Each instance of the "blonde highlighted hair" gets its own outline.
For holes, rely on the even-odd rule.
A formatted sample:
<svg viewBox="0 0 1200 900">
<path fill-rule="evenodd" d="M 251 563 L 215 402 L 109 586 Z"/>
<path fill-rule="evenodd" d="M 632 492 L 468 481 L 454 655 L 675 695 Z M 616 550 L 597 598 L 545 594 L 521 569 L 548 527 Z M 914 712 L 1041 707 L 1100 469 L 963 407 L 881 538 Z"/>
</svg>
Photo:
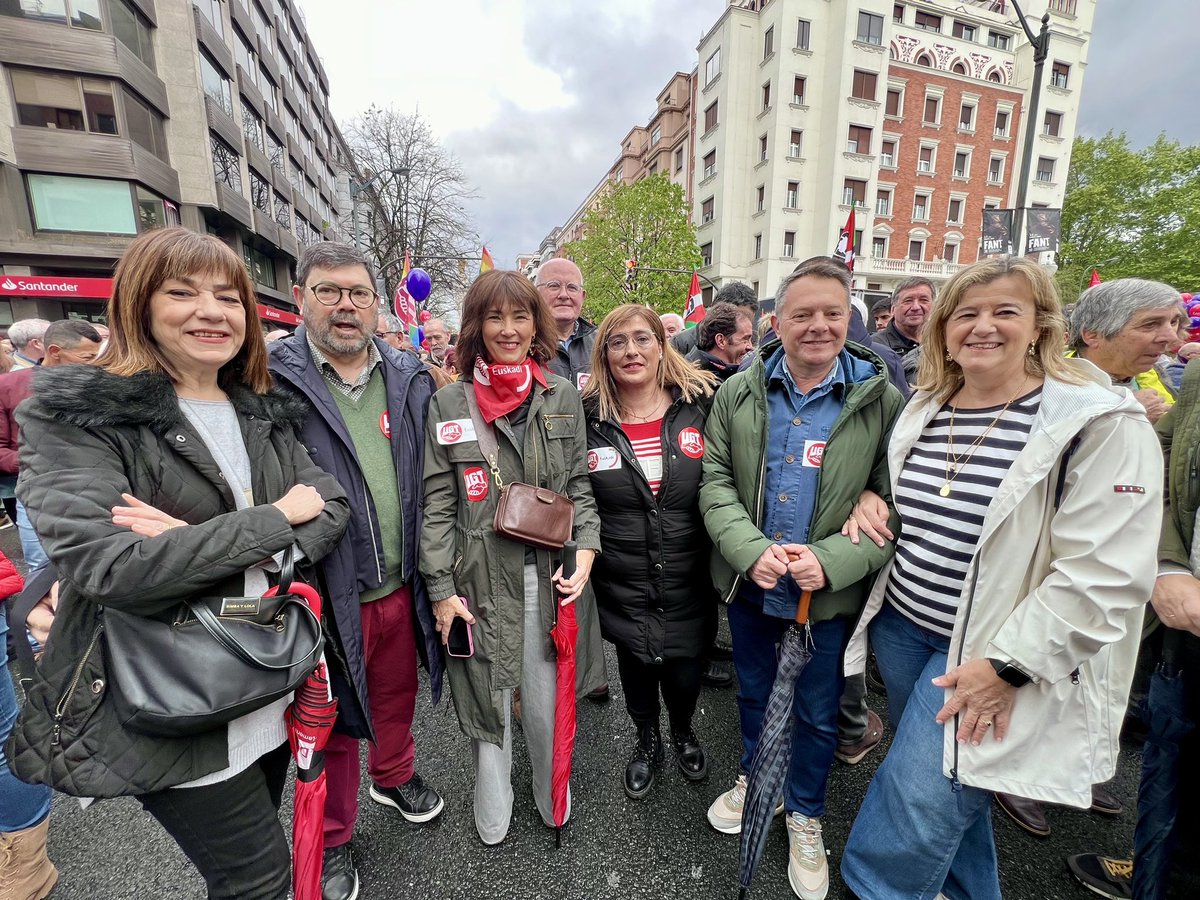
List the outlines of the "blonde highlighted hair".
<svg viewBox="0 0 1200 900">
<path fill-rule="evenodd" d="M 658 369 L 658 383 L 661 388 L 678 389 L 685 403 L 713 395 L 716 384 L 716 375 L 701 370 L 675 349 L 667 338 L 660 318 L 652 309 L 636 304 L 624 304 L 613 309 L 601 322 L 596 333 L 592 354 L 591 377 L 582 393 L 583 399 L 598 397 L 600 418 L 621 422 L 624 411 L 619 390 L 612 376 L 608 358 L 607 341 L 612 334 L 640 319 L 658 341 L 662 353 Z"/>
<path fill-rule="evenodd" d="M 1070 383 L 1081 383 L 1082 379 L 1065 360 L 1063 354 L 1066 321 L 1054 281 L 1043 266 L 1022 257 L 1003 256 L 988 258 L 960 270 L 941 291 L 934 303 L 922 334 L 917 389 L 930 392 L 936 399 L 945 400 L 963 385 L 963 373 L 957 362 L 947 358 L 946 325 L 970 289 L 1010 276 L 1024 280 L 1035 305 L 1035 327 L 1040 331 L 1031 353 L 1025 356 L 1025 370 L 1028 374 L 1050 377 Z"/>
</svg>

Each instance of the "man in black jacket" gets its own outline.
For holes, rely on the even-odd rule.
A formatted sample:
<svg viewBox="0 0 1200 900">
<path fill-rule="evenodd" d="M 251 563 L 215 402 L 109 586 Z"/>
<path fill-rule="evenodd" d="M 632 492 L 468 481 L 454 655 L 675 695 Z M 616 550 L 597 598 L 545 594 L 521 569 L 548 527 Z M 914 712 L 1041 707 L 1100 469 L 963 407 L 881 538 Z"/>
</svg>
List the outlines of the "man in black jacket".
<svg viewBox="0 0 1200 900">
<path fill-rule="evenodd" d="M 728 303 L 742 308 L 750 318 L 753 326 L 757 325 L 760 307 L 755 291 L 750 285 L 735 281 L 725 285 L 715 292 L 712 302 L 714 308 L 721 303 Z M 671 342 L 675 348 L 686 356 L 696 345 L 699 337 L 698 328 L 687 328 L 672 337 Z"/>
<path fill-rule="evenodd" d="M 543 264 L 537 272 L 537 290 L 552 313 L 558 334 L 559 343 L 557 355 L 547 365 L 552 371 L 570 381 L 577 389 L 582 390 L 590 376 L 592 351 L 595 339 L 596 326 L 581 317 L 580 313 L 586 296 L 581 271 L 575 263 L 565 258 L 554 258 Z M 460 366 L 466 365 L 467 361 L 460 361 Z"/>
<path fill-rule="evenodd" d="M 372 739 L 368 751 L 371 799 L 397 810 L 410 822 L 426 822 L 440 814 L 444 801 L 415 771 L 412 726 L 417 688 L 418 653 L 428 665 L 434 702 L 441 692 L 441 656 L 429 602 L 416 565 L 422 491 L 424 425 L 433 381 L 414 354 L 398 351 L 374 336 L 380 306 L 370 266 L 358 251 L 348 245 L 326 242 L 312 245 L 302 255 L 293 294 L 305 321 L 293 337 L 271 344 L 270 367 L 278 383 L 301 396 L 310 408 L 299 433 L 314 462 L 337 479 L 351 498 L 351 521 L 342 541 L 320 564 L 337 640 L 329 655 L 340 707 L 338 721 L 324 755 L 329 788 L 325 811 L 324 900 L 352 900 L 360 888 L 349 845 L 357 816 L 360 775 L 359 738 Z"/>
<path fill-rule="evenodd" d="M 739 370 L 739 365 L 753 347 L 753 321 L 743 308 L 727 303 L 719 303 L 706 312 L 705 318 L 694 330 L 699 332 L 696 346 L 685 357 L 695 363 L 703 370 L 713 372 L 721 383 Z"/>
<path fill-rule="evenodd" d="M 892 306 L 892 317 L 886 328 L 876 333 L 875 338 L 888 346 L 902 356 L 916 348 L 920 343 L 922 330 L 932 307 L 936 293 L 934 286 L 928 279 L 919 276 L 907 279 L 899 285 L 893 295 Z"/>
</svg>

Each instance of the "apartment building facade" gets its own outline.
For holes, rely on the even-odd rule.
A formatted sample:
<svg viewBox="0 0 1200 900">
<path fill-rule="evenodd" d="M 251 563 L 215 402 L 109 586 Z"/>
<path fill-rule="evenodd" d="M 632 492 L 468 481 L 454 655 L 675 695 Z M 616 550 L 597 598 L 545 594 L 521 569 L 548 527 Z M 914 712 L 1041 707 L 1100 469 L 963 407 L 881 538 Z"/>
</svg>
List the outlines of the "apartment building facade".
<svg viewBox="0 0 1200 900">
<path fill-rule="evenodd" d="M 1007 0 L 974 0 L 953 4 L 940 0 L 834 0 L 819 5 L 796 0 L 734 0 L 700 42 L 696 108 L 694 216 L 704 263 L 703 273 L 717 283 L 744 280 L 766 297 L 800 259 L 831 252 L 852 208 L 856 227 L 855 287 L 869 296 L 888 294 L 901 279 L 920 274 L 940 282 L 977 258 L 983 208 L 1015 206 L 1025 128 L 1037 128 L 1026 198 L 1027 206 L 1061 207 L 1096 0 L 1030 0 L 1024 7 L 1033 27 L 1048 12 L 1052 34 L 1036 122 L 1026 122 L 1033 79 L 1032 50 Z"/>
<path fill-rule="evenodd" d="M 26 317 L 103 319 L 113 265 L 135 235 L 160 226 L 179 225 L 218 236 L 241 255 L 255 284 L 263 323 L 292 325 L 299 321 L 289 292 L 296 259 L 306 244 L 340 238 L 349 230 L 349 151 L 328 108 L 329 80 L 294 0 L 0 0 L 0 326 Z"/>
</svg>

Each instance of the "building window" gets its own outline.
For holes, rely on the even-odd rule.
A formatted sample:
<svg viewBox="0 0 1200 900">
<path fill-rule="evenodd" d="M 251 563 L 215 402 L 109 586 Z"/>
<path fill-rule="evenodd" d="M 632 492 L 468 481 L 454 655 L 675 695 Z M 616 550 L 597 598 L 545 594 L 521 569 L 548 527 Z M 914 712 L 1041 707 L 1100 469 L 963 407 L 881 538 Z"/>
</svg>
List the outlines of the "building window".
<svg viewBox="0 0 1200 900">
<path fill-rule="evenodd" d="M 242 104 L 242 116 L 243 132 L 248 143 L 253 145 L 265 153 L 265 143 L 263 122 L 247 102 Z"/>
<path fill-rule="evenodd" d="M 880 161 L 881 167 L 890 168 L 895 168 L 896 164 L 896 141 L 892 140 L 884 140 L 881 145 L 881 157 Z"/>
<path fill-rule="evenodd" d="M 934 171 L 935 151 L 935 147 L 924 145 L 919 148 L 918 172 L 925 173 L 931 173 Z"/>
<path fill-rule="evenodd" d="M 234 46 L 236 63 L 241 67 L 243 77 L 257 88 L 259 84 L 259 77 L 260 67 L 258 63 L 257 56 L 250 44 L 235 26 L 234 31 L 235 37 Z"/>
<path fill-rule="evenodd" d="M 289 201 L 282 195 L 278 193 L 274 193 L 274 220 L 283 228 L 291 231 L 292 227 L 291 207 Z"/>
<path fill-rule="evenodd" d="M 892 19 L 895 24 L 903 24 L 905 8 L 904 4 L 896 3 L 893 7 Z"/>
<path fill-rule="evenodd" d="M 34 21 L 63 25 L 68 24 L 73 27 L 97 31 L 103 30 L 98 0 L 17 0 L 0 5 L 0 15 L 24 18 Z"/>
<path fill-rule="evenodd" d="M 963 206 L 963 200 L 959 198 L 952 198 L 949 202 L 947 220 L 948 224 L 962 224 Z"/>
<path fill-rule="evenodd" d="M 203 90 L 208 97 L 229 115 L 233 116 L 233 108 L 229 81 L 221 73 L 206 52 L 200 51 L 200 66 Z"/>
<path fill-rule="evenodd" d="M 933 59 L 930 54 L 923 52 L 918 55 L 915 61 L 918 66 L 929 68 L 933 68 Z"/>
<path fill-rule="evenodd" d="M 702 258 L 701 265 L 705 267 L 712 265 L 712 243 L 710 242 L 700 246 Z"/>
<path fill-rule="evenodd" d="M 1011 37 L 1006 34 L 994 31 L 989 31 L 988 38 L 988 46 L 1000 50 L 1009 50 L 1011 42 Z"/>
<path fill-rule="evenodd" d="M 872 256 L 879 259 L 886 258 L 887 252 L 887 239 L 884 237 L 873 237 L 872 246 Z"/>
<path fill-rule="evenodd" d="M 657 145 L 661 139 L 661 126 L 656 125 L 651 134 L 651 146 Z"/>
<path fill-rule="evenodd" d="M 768 135 L 764 134 L 759 137 L 759 162 L 768 160 Z"/>
<path fill-rule="evenodd" d="M 940 124 L 941 101 L 939 97 L 933 96 L 926 96 L 923 114 L 923 124 Z"/>
<path fill-rule="evenodd" d="M 857 33 L 856 38 L 859 42 L 882 45 L 883 25 L 883 17 L 860 11 L 858 15 Z"/>
<path fill-rule="evenodd" d="M 272 259 L 254 248 L 248 242 L 243 242 L 243 255 L 246 266 L 252 280 L 256 283 L 274 289 L 276 285 L 275 267 Z"/>
<path fill-rule="evenodd" d="M 216 135 L 210 134 L 210 141 L 213 160 L 215 179 L 220 184 L 224 184 L 241 195 L 242 187 L 240 173 L 240 158 L 237 153 Z"/>
<path fill-rule="evenodd" d="M 868 127 L 857 125 L 850 125 L 848 130 L 847 147 L 847 152 L 859 154 L 869 154 L 870 152 L 872 129 Z"/>
<path fill-rule="evenodd" d="M 33 127 L 52 128 L 114 135 L 119 134 L 111 83 L 105 80 L 46 74 L 35 70 L 12 69 L 13 94 L 17 109 L 18 124 Z"/>
<path fill-rule="evenodd" d="M 720 66 L 721 62 L 720 57 L 720 48 L 718 47 L 705 63 L 705 85 L 706 87 L 714 81 L 719 75 L 721 70 Z"/>
<path fill-rule="evenodd" d="M 967 76 L 968 72 L 965 64 L 960 61 L 956 61 L 953 65 L 951 71 L 955 74 L 963 76 Z"/>
<path fill-rule="evenodd" d="M 877 73 L 855 70 L 853 76 L 852 97 L 863 100 L 875 101 L 877 94 Z"/>
<path fill-rule="evenodd" d="M 785 204 L 786 208 L 791 209 L 798 209 L 799 182 L 795 181 L 788 181 L 787 186 Z"/>
<path fill-rule="evenodd" d="M 891 216 L 892 212 L 892 190 L 879 189 L 877 193 L 876 215 L 881 216 Z"/>
<path fill-rule="evenodd" d="M 701 224 L 705 224 L 711 222 L 714 217 L 714 207 L 715 203 L 714 198 L 710 197 L 702 202 L 701 211 Z"/>
<path fill-rule="evenodd" d="M 912 261 L 923 261 L 924 253 L 924 241 L 914 239 L 909 242 L 908 260 Z"/>
<path fill-rule="evenodd" d="M 1004 166 L 1004 159 L 1001 157 L 992 157 L 989 162 L 988 179 L 989 183 L 1001 183 L 1003 180 Z"/>
<path fill-rule="evenodd" d="M 259 75 L 259 86 L 265 102 L 268 107 L 278 114 L 277 86 L 260 64 Z"/>
<path fill-rule="evenodd" d="M 1009 132 L 1010 111 L 1006 110 L 997 110 L 995 124 L 995 135 L 998 137 L 1007 137 Z"/>
<path fill-rule="evenodd" d="M 886 92 L 885 107 L 885 114 L 892 117 L 899 118 L 902 114 L 902 92 L 897 89 L 890 89 Z"/>
<path fill-rule="evenodd" d="M 861 207 L 865 207 L 865 201 L 867 182 L 863 180 L 847 178 L 844 181 L 842 205 L 851 205 Z"/>
<path fill-rule="evenodd" d="M 148 20 L 126 0 L 109 0 L 108 9 L 113 35 L 150 68 L 155 68 L 151 36 L 152 28 Z"/>
<path fill-rule="evenodd" d="M 792 103 L 796 105 L 803 105 L 805 101 L 806 87 L 806 78 L 802 76 L 794 76 L 793 95 Z"/>
<path fill-rule="evenodd" d="M 271 191 L 266 180 L 251 168 L 249 175 L 252 205 L 265 213 L 270 214 Z"/>
<path fill-rule="evenodd" d="M 140 228 L 143 232 L 168 226 L 168 216 L 162 198 L 137 185 L 135 192 L 136 196 L 138 221 Z M 172 219 L 171 224 L 177 225 L 177 213 Z"/>
<path fill-rule="evenodd" d="M 33 210 L 34 224 L 38 230 L 61 231 L 127 235 L 135 235 L 139 231 L 129 182 L 75 177 L 31 174 L 26 177 Z"/>
<path fill-rule="evenodd" d="M 763 245 L 762 234 L 760 233 L 755 235 L 753 240 L 754 246 L 753 255 L 753 259 L 757 260 L 762 258 Z"/>
<path fill-rule="evenodd" d="M 217 32 L 220 36 L 224 37 L 223 20 L 220 0 L 193 0 L 193 4 L 197 7 L 201 14 Z"/>
<path fill-rule="evenodd" d="M 1051 85 L 1057 88 L 1064 89 L 1068 88 L 1070 68 L 1069 64 L 1057 61 L 1052 64 Z"/>
<path fill-rule="evenodd" d="M 963 103 L 960 108 L 959 127 L 961 130 L 970 131 L 974 131 L 974 126 L 976 111 L 975 105 L 971 104 Z"/>
<path fill-rule="evenodd" d="M 756 190 L 756 212 L 763 212 L 765 209 L 765 185 L 759 185 Z"/>
<path fill-rule="evenodd" d="M 771 85 L 769 81 L 768 83 L 763 84 L 761 90 L 761 98 L 762 104 L 760 109 L 764 112 L 770 109 L 771 103 Z"/>
<path fill-rule="evenodd" d="M 774 26 L 768 28 L 764 34 L 763 49 L 763 59 L 765 60 L 771 57 L 774 52 Z"/>
<path fill-rule="evenodd" d="M 918 193 L 914 195 L 913 213 L 912 217 L 914 221 L 929 221 L 930 195 Z"/>
<path fill-rule="evenodd" d="M 987 79 L 990 82 L 998 84 L 1002 82 L 1002 75 L 998 69 L 992 69 L 989 73 Z"/>
<path fill-rule="evenodd" d="M 681 147 L 674 151 L 674 172 L 678 173 L 682 171 L 684 166 L 684 149 Z"/>
<path fill-rule="evenodd" d="M 1051 111 L 1047 111 L 1045 115 L 1043 131 L 1045 135 L 1056 137 L 1060 137 L 1062 133 L 1063 114 Z"/>
<path fill-rule="evenodd" d="M 271 162 L 272 167 L 281 172 L 285 172 L 285 166 L 284 161 L 285 157 L 283 145 L 269 130 L 266 134 L 267 144 L 267 154 Z"/>
<path fill-rule="evenodd" d="M 971 42 L 975 42 L 977 35 L 977 29 L 975 25 L 958 21 L 954 21 L 952 31 L 954 37 Z"/>
<path fill-rule="evenodd" d="M 968 177 L 969 171 L 970 153 L 965 151 L 959 151 L 955 154 L 953 174 L 955 177 L 964 178 Z"/>
<path fill-rule="evenodd" d="M 1038 182 L 1050 183 L 1054 182 L 1055 162 L 1053 158 L 1039 157 L 1035 177 Z"/>
<path fill-rule="evenodd" d="M 798 23 L 796 48 L 802 50 L 806 51 L 810 50 L 811 21 L 800 19 Z"/>
<path fill-rule="evenodd" d="M 943 252 L 942 257 L 945 262 L 953 264 L 957 263 L 958 257 L 958 245 L 954 243 L 946 243 L 943 247 Z"/>
<path fill-rule="evenodd" d="M 915 12 L 914 27 L 920 29 L 940 33 L 942 22 L 942 16 L 918 10 Z"/>
<path fill-rule="evenodd" d="M 794 129 L 790 132 L 789 147 L 789 157 L 793 159 L 800 159 L 802 150 L 802 131 Z"/>
<path fill-rule="evenodd" d="M 794 251 L 795 245 L 795 231 L 785 231 L 783 239 L 783 256 L 786 258 L 792 258 L 796 255 Z"/>
<path fill-rule="evenodd" d="M 127 89 L 122 87 L 123 102 L 127 132 L 131 139 L 164 161 L 168 161 L 168 156 L 163 117 L 144 103 Z"/>
<path fill-rule="evenodd" d="M 718 101 L 714 100 L 705 110 L 704 117 L 704 132 L 706 133 L 715 128 L 718 123 Z"/>
<path fill-rule="evenodd" d="M 717 156 L 716 149 L 708 153 L 703 159 L 703 169 L 705 178 L 710 177 L 716 173 L 716 164 Z"/>
</svg>

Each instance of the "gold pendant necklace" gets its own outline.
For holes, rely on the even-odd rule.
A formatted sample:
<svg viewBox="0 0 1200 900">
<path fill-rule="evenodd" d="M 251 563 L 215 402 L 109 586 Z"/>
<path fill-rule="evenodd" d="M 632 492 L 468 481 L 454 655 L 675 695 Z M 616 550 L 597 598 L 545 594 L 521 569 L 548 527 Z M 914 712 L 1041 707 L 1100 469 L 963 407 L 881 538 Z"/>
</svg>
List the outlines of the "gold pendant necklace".
<svg viewBox="0 0 1200 900">
<path fill-rule="evenodd" d="M 951 409 L 945 467 L 945 482 L 939 490 L 939 495 L 944 498 L 950 496 L 952 484 L 964 467 L 1010 407 L 1021 394 L 1024 388 L 1025 380 L 1023 379 L 1018 391 L 1001 409 L 986 429 L 967 449 L 962 455 L 955 454 L 953 437 L 956 406 L 951 403 Z"/>
</svg>

